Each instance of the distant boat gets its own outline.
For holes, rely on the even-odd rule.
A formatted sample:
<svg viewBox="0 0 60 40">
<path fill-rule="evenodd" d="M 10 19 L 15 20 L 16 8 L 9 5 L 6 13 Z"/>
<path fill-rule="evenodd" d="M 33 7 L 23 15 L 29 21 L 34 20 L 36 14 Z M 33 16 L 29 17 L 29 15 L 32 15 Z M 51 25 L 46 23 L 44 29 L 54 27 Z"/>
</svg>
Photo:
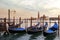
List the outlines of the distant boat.
<svg viewBox="0 0 60 40">
<path fill-rule="evenodd" d="M 44 26 L 48 25 L 46 24 L 41 27 L 38 28 L 37 26 L 41 23 L 37 22 L 39 23 L 34 26 L 27 28 L 27 33 L 29 34 L 38 33 L 43 31 L 43 26 Z"/>
<path fill-rule="evenodd" d="M 55 22 L 53 26 L 47 30 L 43 32 L 44 37 L 45 36 L 50 35 L 54 35 L 55 34 L 57 29 L 58 29 L 58 24 Z"/>
</svg>

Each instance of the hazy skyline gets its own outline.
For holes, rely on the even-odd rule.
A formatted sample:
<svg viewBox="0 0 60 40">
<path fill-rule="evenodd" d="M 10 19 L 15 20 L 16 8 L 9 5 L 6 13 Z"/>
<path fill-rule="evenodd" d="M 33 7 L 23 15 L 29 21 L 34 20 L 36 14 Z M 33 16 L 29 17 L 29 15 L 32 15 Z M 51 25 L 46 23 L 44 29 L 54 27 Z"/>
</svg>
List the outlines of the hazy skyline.
<svg viewBox="0 0 60 40">
<path fill-rule="evenodd" d="M 41 16 L 42 15 L 44 14 L 48 16 L 58 16 L 60 13 L 60 0 L 0 0 L 0 15 L 1 13 L 0 17 L 7 17 L 8 9 L 15 9 L 17 11 L 15 15 L 17 16 L 21 16 L 23 18 L 27 17 L 27 18 L 32 16 L 35 17 L 36 16 L 37 18 L 37 14 L 39 10 Z"/>
</svg>

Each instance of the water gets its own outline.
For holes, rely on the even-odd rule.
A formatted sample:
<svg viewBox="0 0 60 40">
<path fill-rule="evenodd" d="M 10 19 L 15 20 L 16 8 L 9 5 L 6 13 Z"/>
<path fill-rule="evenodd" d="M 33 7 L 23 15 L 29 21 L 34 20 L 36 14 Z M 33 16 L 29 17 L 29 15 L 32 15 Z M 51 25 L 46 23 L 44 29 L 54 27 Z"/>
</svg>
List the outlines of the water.
<svg viewBox="0 0 60 40">
<path fill-rule="evenodd" d="M 9 34 L 5 35 L 0 36 L 0 40 L 59 40 L 60 39 L 60 35 L 59 38 L 57 35 L 51 36 L 46 36 L 48 37 L 43 36 L 42 31 L 41 33 L 29 34 L 25 33 L 21 34 L 23 33 L 19 33 L 11 34 L 11 33 L 8 35 Z"/>
<path fill-rule="evenodd" d="M 60 39 L 60 35 L 58 38 L 58 35 L 50 36 L 46 36 L 48 37 L 43 36 L 43 34 L 41 33 L 31 34 L 23 33 L 19 33 L 11 34 L 11 33 L 8 35 L 3 35 L 1 36 L 0 34 L 0 40 L 59 40 Z M 24 23 L 20 26 L 23 27 L 25 28 L 25 23 Z M 29 21 L 27 27 L 31 26 L 30 25 L 30 22 Z M 35 22 L 37 21 L 32 21 Z M 35 24 L 37 23 L 32 23 Z M 51 26 L 50 24 L 49 26 Z M 52 25 L 53 25 L 53 24 L 52 23 Z"/>
</svg>

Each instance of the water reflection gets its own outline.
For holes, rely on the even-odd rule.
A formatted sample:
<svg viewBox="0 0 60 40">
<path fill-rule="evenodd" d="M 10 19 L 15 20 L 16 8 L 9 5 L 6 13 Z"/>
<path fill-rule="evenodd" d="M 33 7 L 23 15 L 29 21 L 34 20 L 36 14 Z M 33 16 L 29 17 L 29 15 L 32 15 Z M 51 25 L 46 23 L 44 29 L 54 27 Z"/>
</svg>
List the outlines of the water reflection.
<svg viewBox="0 0 60 40">
<path fill-rule="evenodd" d="M 56 38 L 57 34 L 53 34 L 55 35 L 47 35 L 45 39 L 46 40 L 54 40 Z"/>
<path fill-rule="evenodd" d="M 60 37 L 57 36 L 54 40 L 60 40 Z"/>
<path fill-rule="evenodd" d="M 12 34 L 0 36 L 0 40 L 59 40 L 60 38 L 60 37 L 58 38 L 56 34 L 48 36 L 43 37 L 45 36 L 41 35 L 43 34 L 41 33 L 30 34 L 24 33 L 14 33 L 16 34 Z"/>
<path fill-rule="evenodd" d="M 24 35 L 24 33 L 16 33 L 14 34 L 4 35 L 0 37 L 0 40 L 15 40 L 15 39 Z"/>
<path fill-rule="evenodd" d="M 26 33 L 26 34 L 16 39 L 17 40 L 29 40 L 30 36 L 33 36 L 31 35 L 30 35 Z"/>
<path fill-rule="evenodd" d="M 32 35 L 29 40 L 36 40 L 38 36 L 40 36 L 42 32 L 39 33 L 31 34 Z"/>
</svg>

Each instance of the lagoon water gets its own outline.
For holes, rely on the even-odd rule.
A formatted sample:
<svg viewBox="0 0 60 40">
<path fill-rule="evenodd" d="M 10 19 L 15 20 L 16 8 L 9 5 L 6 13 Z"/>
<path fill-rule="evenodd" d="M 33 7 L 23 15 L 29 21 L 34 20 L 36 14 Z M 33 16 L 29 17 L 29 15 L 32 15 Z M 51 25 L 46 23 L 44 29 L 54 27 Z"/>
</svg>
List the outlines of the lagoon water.
<svg viewBox="0 0 60 40">
<path fill-rule="evenodd" d="M 3 35 L 1 36 L 0 34 L 0 40 L 60 40 L 60 34 L 58 38 L 58 34 L 53 36 L 50 36 L 46 37 L 42 35 L 44 34 L 40 33 L 31 34 L 23 33 L 17 33 L 13 34 L 11 33 L 8 35 Z M 21 26 L 21 27 L 25 27 L 25 23 L 24 22 Z M 27 26 L 29 27 L 30 25 L 30 21 Z M 32 23 L 35 24 L 37 23 Z M 35 20 L 34 22 L 36 22 Z"/>
<path fill-rule="evenodd" d="M 4 35 L 0 36 L 0 40 L 60 40 L 60 37 L 56 36 L 58 35 L 50 36 L 46 37 L 42 35 L 44 34 L 40 33 L 32 34 L 23 33 L 25 34 L 20 33 L 16 33 L 14 34 Z"/>
</svg>

